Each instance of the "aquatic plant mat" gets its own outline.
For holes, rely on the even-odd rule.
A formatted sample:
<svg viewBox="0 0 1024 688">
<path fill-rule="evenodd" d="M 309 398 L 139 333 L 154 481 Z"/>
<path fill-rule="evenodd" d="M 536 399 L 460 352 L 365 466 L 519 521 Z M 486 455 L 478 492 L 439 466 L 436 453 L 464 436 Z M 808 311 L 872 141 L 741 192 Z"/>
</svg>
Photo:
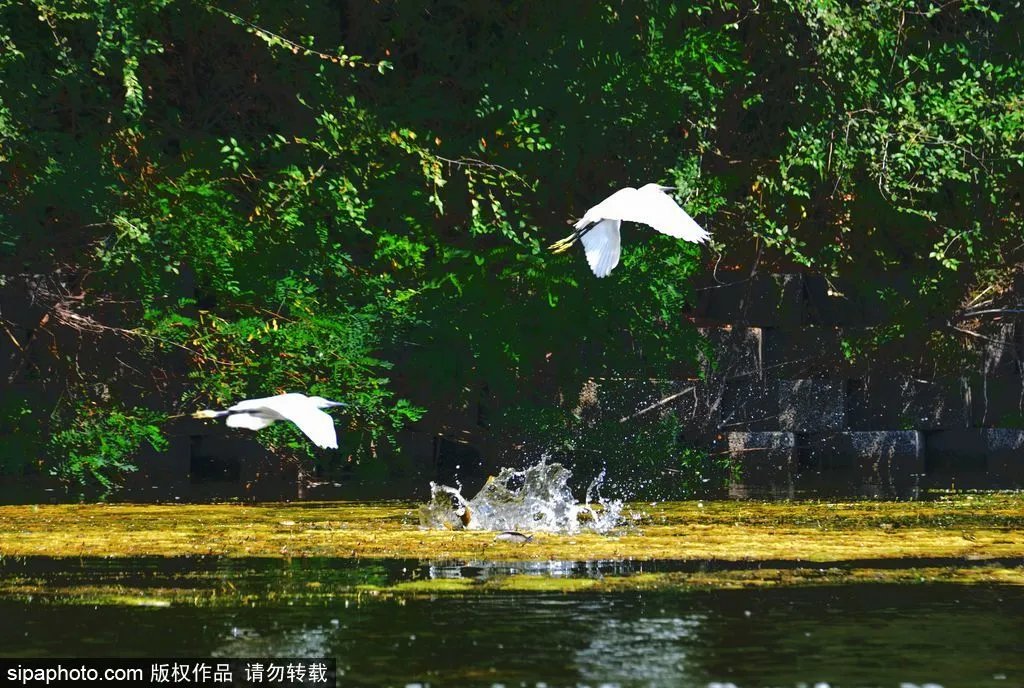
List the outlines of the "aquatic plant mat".
<svg viewBox="0 0 1024 688">
<path fill-rule="evenodd" d="M 958 494 L 927 502 L 795 502 L 791 503 L 685 502 L 628 505 L 629 524 L 607 535 L 538 533 L 526 543 L 496 541 L 492 531 L 421 530 L 415 503 L 311 503 L 255 505 L 53 505 L 0 507 L 0 596 L 140 604 L 203 604 L 274 599 L 307 600 L 384 595 L 461 594 L 495 591 L 608 592 L 682 587 L 711 588 L 816 585 L 862 582 L 985 582 L 1024 585 L 1024 494 Z"/>
</svg>

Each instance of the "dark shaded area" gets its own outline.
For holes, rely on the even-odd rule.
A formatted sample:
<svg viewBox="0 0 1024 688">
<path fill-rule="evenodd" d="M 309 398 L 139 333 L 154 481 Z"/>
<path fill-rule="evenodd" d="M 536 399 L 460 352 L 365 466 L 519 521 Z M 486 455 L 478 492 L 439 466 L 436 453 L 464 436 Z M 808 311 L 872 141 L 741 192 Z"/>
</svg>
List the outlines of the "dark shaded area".
<svg viewBox="0 0 1024 688">
<path fill-rule="evenodd" d="M 434 578 L 492 579 L 515 575 L 562 576 L 577 578 L 594 578 L 652 573 L 703 573 L 764 570 L 846 572 L 857 569 L 904 571 L 926 568 L 948 568 L 967 569 L 1024 567 L 1024 558 L 906 557 L 895 559 L 856 559 L 812 562 L 790 559 L 730 560 L 676 560 L 514 561 L 425 561 L 414 559 L 350 559 L 307 557 L 287 560 L 277 559 L 198 555 L 167 557 L 54 557 L 32 556 L 9 557 L 0 562 L 0 576 L 38 583 L 56 588 L 72 585 L 91 586 L 125 586 L 157 589 L 180 586 L 201 591 L 221 591 L 225 581 L 231 581 L 233 595 L 245 596 L 273 591 L 279 596 L 296 595 L 299 602 L 309 587 L 335 586 L 337 592 L 351 591 L 358 585 L 390 586 L 397 583 Z"/>
<path fill-rule="evenodd" d="M 934 585 L 905 586 L 865 585 L 781 589 L 598 595 L 502 594 L 431 599 L 367 600 L 350 605 L 281 606 L 143 609 L 120 606 L 64 606 L 2 601 L 0 611 L 8 622 L 0 628 L 3 654 L 45 656 L 229 656 L 333 656 L 339 659 L 339 675 L 347 685 L 402 685 L 419 682 L 490 686 L 496 682 L 542 682 L 554 686 L 615 682 L 621 685 L 704 685 L 713 681 L 750 685 L 794 685 L 827 682 L 833 685 L 887 685 L 937 683 L 950 688 L 1014 685 L 1022 676 L 1024 598 L 1019 587 Z"/>
</svg>

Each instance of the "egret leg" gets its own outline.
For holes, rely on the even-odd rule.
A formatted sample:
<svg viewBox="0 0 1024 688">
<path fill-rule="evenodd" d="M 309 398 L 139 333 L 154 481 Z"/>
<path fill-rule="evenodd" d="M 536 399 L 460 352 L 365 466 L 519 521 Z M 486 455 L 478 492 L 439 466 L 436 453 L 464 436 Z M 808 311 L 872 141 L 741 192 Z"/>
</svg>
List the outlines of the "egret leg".
<svg viewBox="0 0 1024 688">
<path fill-rule="evenodd" d="M 567 251 L 579 238 L 578 232 L 575 232 L 570 235 L 552 244 L 548 248 L 554 253 L 561 253 Z"/>
<path fill-rule="evenodd" d="M 588 226 L 581 230 L 576 230 L 568 236 L 554 243 L 547 248 L 556 254 L 561 253 L 566 251 L 597 224 L 588 225 Z"/>
</svg>

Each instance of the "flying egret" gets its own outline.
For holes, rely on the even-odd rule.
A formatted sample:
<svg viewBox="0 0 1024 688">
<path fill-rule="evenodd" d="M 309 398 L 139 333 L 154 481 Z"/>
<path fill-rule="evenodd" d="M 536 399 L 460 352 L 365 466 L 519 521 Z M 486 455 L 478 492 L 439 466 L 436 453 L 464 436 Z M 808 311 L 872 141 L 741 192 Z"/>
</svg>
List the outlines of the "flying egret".
<svg viewBox="0 0 1024 688">
<path fill-rule="evenodd" d="M 665 234 L 695 243 L 704 243 L 710 236 L 666 192 L 675 188 L 651 183 L 637 189 L 627 187 L 616 192 L 588 210 L 574 226 L 575 230 L 572 234 L 548 247 L 556 254 L 568 250 L 577 240 L 583 243 L 587 260 L 594 274 L 599 278 L 607 276 L 618 263 L 621 251 L 620 226 L 623 220 L 646 224 Z"/>
<path fill-rule="evenodd" d="M 226 417 L 226 426 L 254 430 L 263 429 L 280 420 L 291 421 L 319 447 L 335 449 L 338 447 L 333 418 L 321 409 L 346 406 L 346 404 L 330 400 L 317 396 L 309 396 L 299 393 L 286 393 L 271 397 L 246 400 L 232 406 L 225 410 L 202 410 L 191 415 L 195 419 L 209 419 Z"/>
</svg>

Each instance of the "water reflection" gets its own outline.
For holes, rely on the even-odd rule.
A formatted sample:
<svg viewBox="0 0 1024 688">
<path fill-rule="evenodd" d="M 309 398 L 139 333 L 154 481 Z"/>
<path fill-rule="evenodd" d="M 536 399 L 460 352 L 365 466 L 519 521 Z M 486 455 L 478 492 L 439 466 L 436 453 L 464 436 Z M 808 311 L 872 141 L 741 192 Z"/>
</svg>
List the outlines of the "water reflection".
<svg viewBox="0 0 1024 688">
<path fill-rule="evenodd" d="M 556 560 L 511 562 L 497 562 L 482 560 L 472 560 L 468 562 L 433 563 L 429 565 L 427 572 L 431 579 L 446 579 L 469 578 L 480 581 L 516 575 L 524 575 L 563 578 L 600 578 L 606 575 L 629 575 L 642 572 L 644 563 L 648 564 L 648 569 L 652 568 L 649 562 L 615 561 L 579 561 Z"/>
<path fill-rule="evenodd" d="M 121 605 L 62 605 L 0 600 L 0 656 L 332 656 L 339 659 L 340 686 L 404 686 L 410 683 L 469 686 L 685 686 L 829 686 L 833 688 L 938 684 L 945 688 L 1021 686 L 1024 681 L 1024 589 L 1017 587 L 932 585 L 843 587 L 576 595 L 525 593 L 326 601 L 304 605 L 264 599 L 254 606 L 141 608 Z"/>
<path fill-rule="evenodd" d="M 326 626 L 303 626 L 299 628 L 278 630 L 265 636 L 258 628 L 233 626 L 224 636 L 221 644 L 214 648 L 211 654 L 215 657 L 332 657 L 332 640 L 337 626 L 330 624 Z"/>
<path fill-rule="evenodd" d="M 695 614 L 687 617 L 645 618 L 630 620 L 615 618 L 604 619 L 595 630 L 588 646 L 575 654 L 575 663 L 583 680 L 596 683 L 636 684 L 646 682 L 650 685 L 699 685 L 697 661 L 690 658 L 694 646 L 699 644 L 699 631 L 703 615 Z"/>
</svg>

